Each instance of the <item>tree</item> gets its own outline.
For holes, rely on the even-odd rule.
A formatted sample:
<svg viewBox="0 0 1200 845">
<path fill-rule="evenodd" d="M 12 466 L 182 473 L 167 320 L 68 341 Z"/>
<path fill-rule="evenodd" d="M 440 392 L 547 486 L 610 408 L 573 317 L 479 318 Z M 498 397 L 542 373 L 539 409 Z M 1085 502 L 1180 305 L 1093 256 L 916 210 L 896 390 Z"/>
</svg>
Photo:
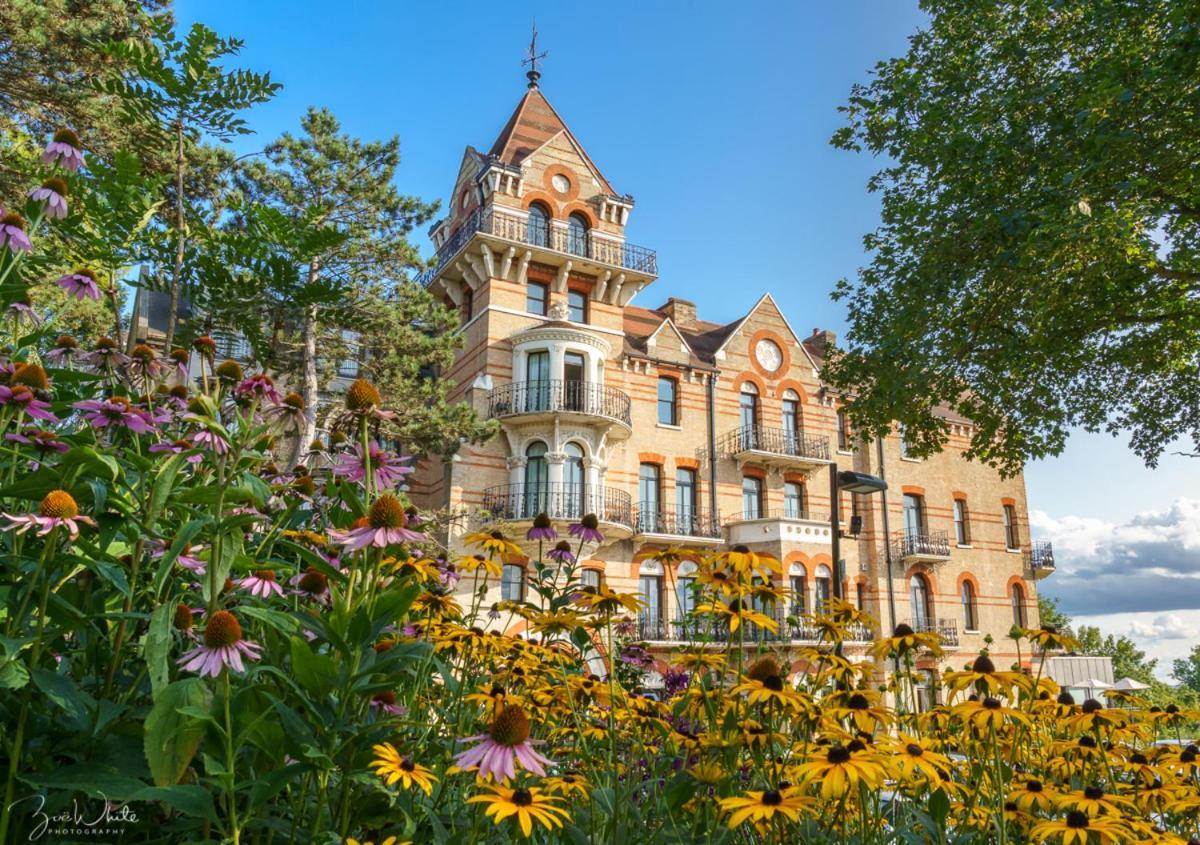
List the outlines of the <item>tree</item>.
<svg viewBox="0 0 1200 845">
<path fill-rule="evenodd" d="M 134 123 L 149 130 L 149 143 L 161 149 L 164 139 L 174 151 L 174 191 L 173 202 L 174 255 L 165 346 L 172 347 L 184 285 L 184 267 L 187 238 L 187 195 L 188 155 L 204 136 L 223 140 L 252 131 L 236 113 L 270 98 L 281 87 L 266 75 L 243 70 L 225 72 L 219 60 L 238 53 L 243 45 L 240 40 L 220 37 L 200 23 L 194 24 L 184 40 L 177 39 L 170 21 L 157 18 L 151 22 L 154 40 L 111 42 L 106 51 L 131 70 L 103 82 L 104 90 L 119 97 L 124 114 Z"/>
<path fill-rule="evenodd" d="M 1112 659 L 1114 678 L 1129 677 L 1141 682 L 1149 684 L 1156 681 L 1154 673 L 1158 663 L 1157 659 L 1147 659 L 1144 651 L 1138 649 L 1135 643 L 1125 636 L 1104 635 L 1099 628 L 1092 626 L 1081 626 L 1076 635 L 1081 645 L 1081 652 L 1088 655 L 1099 656 L 1106 656 Z"/>
<path fill-rule="evenodd" d="M 1195 645 L 1186 658 L 1174 660 L 1172 666 L 1172 675 L 1182 686 L 1200 693 L 1200 645 Z"/>
<path fill-rule="evenodd" d="M 833 297 L 849 306 L 848 343 L 826 366 L 823 378 L 853 398 L 848 409 L 852 423 L 867 436 L 880 436 L 901 422 L 915 454 L 928 454 L 945 444 L 949 432 L 938 406 L 951 408 L 976 423 L 967 454 L 1013 474 L 1025 460 L 1061 452 L 1071 427 L 1129 433 L 1132 448 L 1151 466 L 1177 438 L 1200 450 L 1200 180 L 1200 104 L 1194 94 L 1200 71 L 1200 34 L 1194 4 L 1157 0 L 1013 0 L 998 2 L 923 1 L 930 23 L 912 37 L 907 55 L 877 64 L 872 83 L 854 86 L 834 146 L 884 156 L 888 162 L 868 183 L 882 197 L 882 225 L 864 239 L 872 257 L 855 282 L 840 281 Z"/>
<path fill-rule="evenodd" d="M 1039 617 L 1041 625 L 1055 628 L 1061 632 L 1068 634 L 1072 632 L 1072 620 L 1066 613 L 1061 610 L 1059 599 L 1049 597 L 1044 594 L 1038 593 Z"/>
</svg>

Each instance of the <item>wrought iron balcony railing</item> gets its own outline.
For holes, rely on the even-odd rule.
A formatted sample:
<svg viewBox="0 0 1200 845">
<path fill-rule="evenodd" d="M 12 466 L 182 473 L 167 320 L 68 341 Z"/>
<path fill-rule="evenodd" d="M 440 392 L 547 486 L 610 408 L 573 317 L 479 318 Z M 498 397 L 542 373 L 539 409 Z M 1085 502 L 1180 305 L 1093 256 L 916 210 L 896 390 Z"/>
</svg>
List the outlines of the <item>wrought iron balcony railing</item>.
<svg viewBox="0 0 1200 845">
<path fill-rule="evenodd" d="M 725 524 L 729 525 L 746 521 L 765 520 L 798 520 L 823 523 L 828 526 L 830 519 L 830 514 L 811 511 L 806 508 L 798 509 L 785 508 L 781 509 L 767 509 L 759 511 L 744 511 L 725 518 Z"/>
<path fill-rule="evenodd" d="M 654 534 L 713 539 L 722 538 L 722 530 L 719 520 L 708 514 L 688 508 L 682 508 L 661 510 L 654 502 L 643 502 L 638 505 L 635 529 L 639 534 Z"/>
<path fill-rule="evenodd" d="M 952 619 L 925 617 L 907 619 L 907 623 L 916 633 L 926 633 L 931 632 L 939 634 L 943 647 L 955 648 L 959 646 L 959 632 L 957 620 Z"/>
<path fill-rule="evenodd" d="M 489 417 L 497 418 L 552 412 L 566 412 L 617 420 L 627 426 L 631 425 L 631 401 L 629 395 L 619 389 L 602 384 L 575 380 L 546 380 L 529 382 L 516 382 L 498 386 L 490 391 L 488 399 Z"/>
<path fill-rule="evenodd" d="M 830 461 L 829 438 L 818 435 L 809 435 L 801 431 L 755 425 L 745 425 L 727 432 L 722 438 L 719 450 L 726 455 L 736 455 L 752 451 L 816 461 Z"/>
<path fill-rule="evenodd" d="M 632 497 L 627 492 L 613 488 L 580 484 L 558 483 L 514 484 L 491 487 L 484 490 L 482 507 L 496 520 L 530 520 L 543 513 L 555 520 L 578 520 L 588 513 L 594 514 L 602 521 L 633 527 Z"/>
<path fill-rule="evenodd" d="M 504 240 L 540 248 L 570 256 L 578 256 L 600 264 L 653 276 L 657 275 L 656 251 L 617 240 L 604 239 L 591 232 L 582 234 L 554 227 L 531 226 L 528 219 L 496 211 L 488 207 L 476 210 L 447 240 L 438 251 L 432 266 L 417 276 L 416 283 L 426 286 L 454 259 L 477 232 Z"/>
<path fill-rule="evenodd" d="M 1025 552 L 1025 563 L 1030 570 L 1036 572 L 1042 570 L 1055 570 L 1055 560 L 1051 541 L 1034 541 L 1031 545 L 1030 549 Z"/>
<path fill-rule="evenodd" d="M 639 638 L 648 641 L 668 641 L 702 643 L 726 643 L 731 640 L 727 623 L 709 618 L 687 616 L 669 621 L 643 613 L 638 620 Z M 789 613 L 768 607 L 758 611 L 777 623 L 776 631 L 762 624 L 748 623 L 744 625 L 744 633 L 736 632 L 733 640 L 749 643 L 815 643 L 821 641 L 822 633 L 811 620 L 798 613 Z M 874 637 L 874 632 L 866 626 L 852 625 L 848 629 L 846 642 L 870 642 Z"/>
<path fill-rule="evenodd" d="M 944 531 L 934 531 L 923 533 L 912 533 L 903 531 L 896 533 L 893 539 L 893 555 L 895 559 L 902 561 L 908 558 L 941 559 L 948 559 L 950 555 L 950 545 L 948 533 Z"/>
</svg>

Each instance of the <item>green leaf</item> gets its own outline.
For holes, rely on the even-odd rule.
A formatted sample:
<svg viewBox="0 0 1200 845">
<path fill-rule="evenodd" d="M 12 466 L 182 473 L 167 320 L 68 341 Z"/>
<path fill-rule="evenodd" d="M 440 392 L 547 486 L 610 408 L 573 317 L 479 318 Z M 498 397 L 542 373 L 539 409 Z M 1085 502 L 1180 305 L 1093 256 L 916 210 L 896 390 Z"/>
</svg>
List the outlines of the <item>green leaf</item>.
<svg viewBox="0 0 1200 845">
<path fill-rule="evenodd" d="M 207 517 L 187 521 L 176 534 L 173 541 L 158 562 L 158 566 L 154 579 L 154 591 L 156 595 L 161 593 L 163 587 L 171 571 L 172 566 L 185 546 L 201 532 L 212 520 Z"/>
<path fill-rule="evenodd" d="M 29 675 L 23 663 L 14 656 L 5 658 L 0 664 L 0 688 L 15 689 L 23 688 L 29 681 Z"/>
<path fill-rule="evenodd" d="M 204 722 L 178 711 L 182 707 L 205 707 L 211 703 L 211 694 L 204 682 L 197 678 L 188 678 L 169 685 L 158 696 L 145 722 L 144 750 L 155 784 L 159 786 L 168 786 L 178 783 L 196 753 L 204 732 Z"/>
<path fill-rule="evenodd" d="M 145 525 L 152 530 L 162 513 L 174 486 L 180 470 L 189 456 L 185 454 L 176 454 L 167 460 L 158 471 L 152 488 L 146 513 Z"/>
<path fill-rule="evenodd" d="M 171 633 L 175 607 L 168 603 L 163 603 L 153 611 L 148 629 L 143 640 L 143 655 L 147 665 L 148 674 L 151 682 L 152 695 L 155 700 L 169 682 L 170 672 L 169 659 L 172 641 Z"/>
<path fill-rule="evenodd" d="M 57 673 L 42 669 L 34 669 L 30 674 L 34 684 L 48 699 L 78 721 L 86 721 L 88 717 L 88 708 L 83 695 L 71 679 Z"/>
<path fill-rule="evenodd" d="M 290 641 L 293 672 L 298 683 L 312 694 L 320 696 L 325 694 L 336 680 L 336 669 L 331 656 L 314 653 L 304 639 L 293 636 Z"/>
<path fill-rule="evenodd" d="M 136 801 L 159 801 L 187 815 L 203 818 L 216 822 L 217 818 L 211 795 L 205 788 L 195 785 L 172 785 L 164 786 L 147 787 L 133 794 L 129 800 Z"/>
</svg>

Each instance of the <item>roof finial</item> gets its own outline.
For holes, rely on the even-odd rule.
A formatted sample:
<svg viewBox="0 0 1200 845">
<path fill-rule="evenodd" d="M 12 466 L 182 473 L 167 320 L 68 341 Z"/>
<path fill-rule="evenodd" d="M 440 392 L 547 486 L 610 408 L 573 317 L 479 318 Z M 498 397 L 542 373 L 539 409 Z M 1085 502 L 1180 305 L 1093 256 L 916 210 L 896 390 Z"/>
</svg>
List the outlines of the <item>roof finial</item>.
<svg viewBox="0 0 1200 845">
<path fill-rule="evenodd" d="M 533 24 L 531 40 L 527 53 L 527 58 L 522 61 L 522 66 L 529 65 L 530 68 L 526 75 L 529 80 L 528 87 L 532 89 L 538 87 L 538 81 L 541 75 L 537 68 L 537 62 L 547 56 L 548 52 L 537 53 L 536 42 L 537 37 L 536 20 L 534 19 Z"/>
</svg>

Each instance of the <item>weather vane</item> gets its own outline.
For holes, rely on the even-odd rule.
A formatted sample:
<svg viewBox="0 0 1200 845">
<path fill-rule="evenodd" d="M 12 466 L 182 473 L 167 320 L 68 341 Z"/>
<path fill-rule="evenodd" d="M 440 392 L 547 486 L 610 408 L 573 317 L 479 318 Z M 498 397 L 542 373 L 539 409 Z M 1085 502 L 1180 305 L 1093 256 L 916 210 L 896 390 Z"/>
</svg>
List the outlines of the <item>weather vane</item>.
<svg viewBox="0 0 1200 845">
<path fill-rule="evenodd" d="M 538 34 L 536 28 L 536 19 L 533 23 L 531 41 L 528 50 L 527 58 L 522 61 L 522 66 L 528 65 L 530 68 L 526 75 L 529 80 L 529 88 L 536 88 L 541 74 L 537 69 L 537 63 L 548 55 L 547 50 L 540 53 L 537 52 L 536 42 Z"/>
</svg>

